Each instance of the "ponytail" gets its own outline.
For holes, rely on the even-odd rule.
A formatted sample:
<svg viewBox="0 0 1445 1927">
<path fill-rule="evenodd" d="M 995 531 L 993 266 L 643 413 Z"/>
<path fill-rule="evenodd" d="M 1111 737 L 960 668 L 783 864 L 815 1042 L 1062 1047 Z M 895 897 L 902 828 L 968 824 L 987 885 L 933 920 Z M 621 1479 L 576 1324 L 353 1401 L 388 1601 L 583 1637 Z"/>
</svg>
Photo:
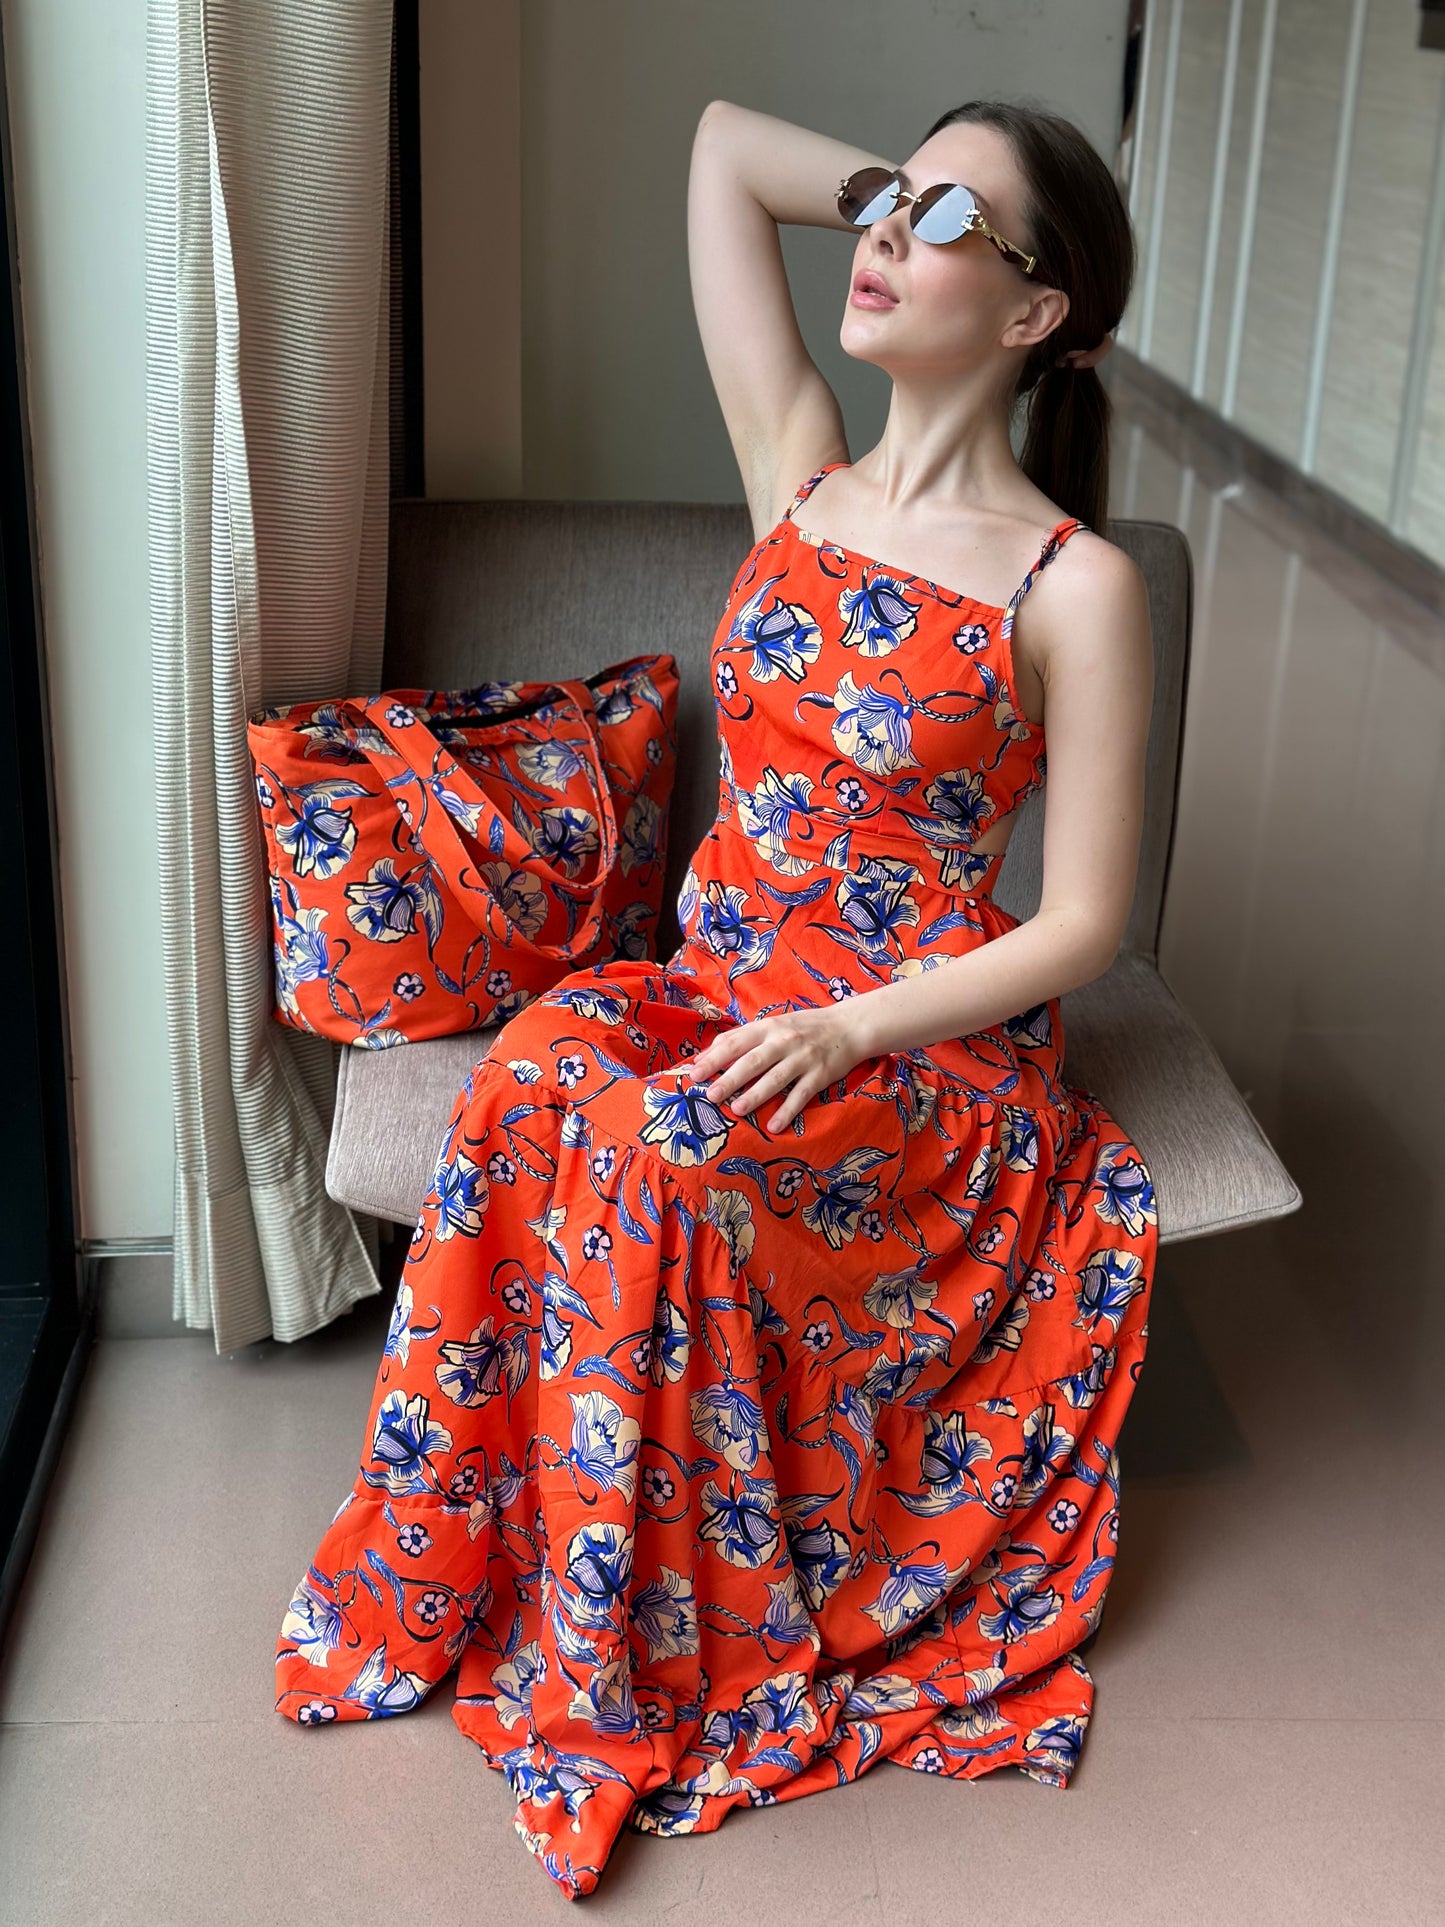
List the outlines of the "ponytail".
<svg viewBox="0 0 1445 1927">
<path fill-rule="evenodd" d="M 1027 423 L 1020 463 L 1022 471 L 1045 495 L 1100 536 L 1106 533 L 1109 492 L 1109 435 L 1113 404 L 1094 366 L 1073 366 L 1066 360 L 1054 359 L 1017 391 L 1027 399 Z M 1054 345 L 1059 329 L 1040 346 L 1046 351 Z"/>
<path fill-rule="evenodd" d="M 1110 399 L 1092 362 L 1103 355 L 1127 306 L 1136 268 L 1136 244 L 1128 209 L 1110 168 L 1078 126 L 1032 102 L 979 98 L 941 114 L 925 138 L 956 122 L 982 123 L 998 130 L 1011 144 L 1025 181 L 1024 225 L 1018 237 L 1037 257 L 1033 278 L 1041 287 L 1059 289 L 1069 298 L 1066 318 L 1026 357 L 1009 403 L 1027 400 L 1027 425 L 1020 466 L 1029 479 L 1067 513 L 1103 535 L 1108 512 Z"/>
</svg>

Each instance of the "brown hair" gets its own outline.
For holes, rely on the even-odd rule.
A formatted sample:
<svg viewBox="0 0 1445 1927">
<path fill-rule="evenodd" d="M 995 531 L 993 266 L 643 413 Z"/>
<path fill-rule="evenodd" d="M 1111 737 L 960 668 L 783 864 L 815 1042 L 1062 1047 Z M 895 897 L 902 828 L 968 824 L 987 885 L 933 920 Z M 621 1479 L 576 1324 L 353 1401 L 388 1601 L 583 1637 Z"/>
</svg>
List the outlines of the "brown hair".
<svg viewBox="0 0 1445 1927">
<path fill-rule="evenodd" d="M 1008 236 L 1037 256 L 1032 278 L 1069 295 L 1067 318 L 1028 353 L 1009 401 L 1011 406 L 1028 397 L 1027 428 L 1019 465 L 1031 481 L 1068 513 L 1103 535 L 1108 508 L 1110 399 L 1095 368 L 1075 368 L 1061 358 L 1073 349 L 1091 349 L 1118 325 L 1127 305 L 1137 262 L 1135 237 L 1126 205 L 1109 167 L 1077 125 L 1028 100 L 971 99 L 938 117 L 924 138 L 963 120 L 993 126 L 1009 140 L 1025 181 L 1024 233 Z"/>
</svg>

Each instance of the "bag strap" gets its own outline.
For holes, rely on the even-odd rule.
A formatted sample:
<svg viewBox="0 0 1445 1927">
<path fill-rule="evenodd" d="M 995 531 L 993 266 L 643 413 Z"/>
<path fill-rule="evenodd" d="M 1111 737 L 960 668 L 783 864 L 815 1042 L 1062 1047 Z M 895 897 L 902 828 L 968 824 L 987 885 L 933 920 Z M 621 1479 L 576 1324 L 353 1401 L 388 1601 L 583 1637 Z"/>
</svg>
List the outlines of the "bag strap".
<svg viewBox="0 0 1445 1927">
<path fill-rule="evenodd" d="M 619 860 L 620 841 L 611 789 L 606 779 L 592 689 L 583 681 L 563 681 L 545 686 L 569 695 L 583 724 L 586 754 L 597 795 L 601 845 L 596 875 L 584 883 L 560 875 L 541 861 L 536 850 L 407 704 L 385 694 L 367 701 L 340 699 L 332 705 L 337 712 L 368 724 L 384 738 L 389 751 L 375 751 L 359 731 L 357 747 L 385 777 L 383 763 L 398 760 L 417 777 L 436 809 L 428 809 L 425 826 L 416 826 L 418 842 L 465 908 L 484 898 L 487 922 L 505 924 L 510 945 L 561 962 L 590 947 L 602 929 L 604 889 Z M 502 905 L 477 879 L 475 854 L 469 850 L 453 812 L 442 799 L 443 789 L 476 818 L 475 836 L 489 854 L 507 859 L 514 868 L 540 869 L 550 886 L 572 898 L 589 898 L 588 915 L 569 939 L 555 945 L 540 942 L 511 921 Z M 482 723 L 506 723 L 504 712 Z"/>
</svg>

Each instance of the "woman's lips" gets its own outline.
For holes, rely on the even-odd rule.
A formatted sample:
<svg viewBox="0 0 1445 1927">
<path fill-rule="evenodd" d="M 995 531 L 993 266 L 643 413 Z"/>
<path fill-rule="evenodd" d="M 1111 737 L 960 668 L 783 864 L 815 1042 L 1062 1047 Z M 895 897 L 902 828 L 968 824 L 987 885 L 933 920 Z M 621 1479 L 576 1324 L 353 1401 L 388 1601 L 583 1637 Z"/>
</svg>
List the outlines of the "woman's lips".
<svg viewBox="0 0 1445 1927">
<path fill-rule="evenodd" d="M 880 309 L 890 309 L 898 304 L 896 299 L 872 287 L 859 287 L 853 289 L 851 295 L 851 304 L 867 308 Z"/>
</svg>

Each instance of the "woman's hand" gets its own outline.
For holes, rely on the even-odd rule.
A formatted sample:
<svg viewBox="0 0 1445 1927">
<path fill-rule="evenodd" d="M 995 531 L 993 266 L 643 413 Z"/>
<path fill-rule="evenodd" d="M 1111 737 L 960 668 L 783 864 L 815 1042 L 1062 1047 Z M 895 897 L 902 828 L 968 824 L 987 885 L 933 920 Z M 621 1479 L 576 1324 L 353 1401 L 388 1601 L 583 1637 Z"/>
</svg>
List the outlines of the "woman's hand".
<svg viewBox="0 0 1445 1927">
<path fill-rule="evenodd" d="M 849 1007 L 863 1000 L 853 997 L 835 1006 L 815 1007 L 758 1018 L 719 1034 L 690 1064 L 696 1078 L 708 1080 L 705 1094 L 715 1102 L 730 1101 L 732 1110 L 743 1116 L 790 1084 L 792 1089 L 764 1126 L 772 1133 L 782 1129 L 814 1095 L 871 1054 L 859 1012 Z"/>
</svg>

